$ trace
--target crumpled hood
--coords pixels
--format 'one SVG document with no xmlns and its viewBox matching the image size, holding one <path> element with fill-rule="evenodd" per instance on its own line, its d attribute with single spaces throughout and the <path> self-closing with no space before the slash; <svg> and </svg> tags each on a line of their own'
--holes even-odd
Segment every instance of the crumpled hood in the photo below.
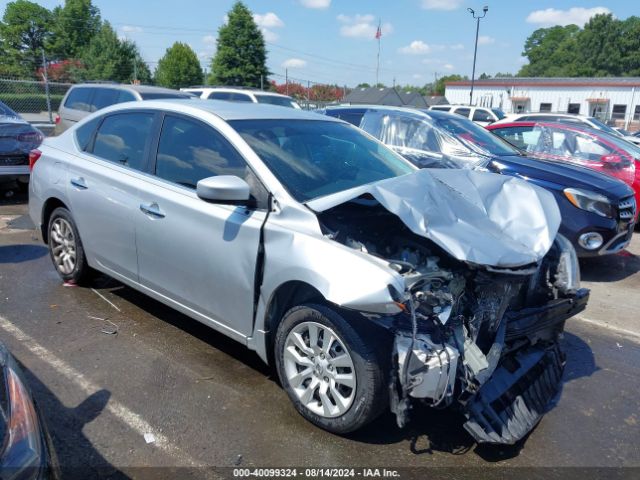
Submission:
<svg viewBox="0 0 640 480">
<path fill-rule="evenodd" d="M 422 169 L 412 174 L 380 181 L 306 203 L 313 211 L 320 212 L 349 201 L 364 194 L 370 194 L 386 209 L 399 217 L 408 228 L 418 235 L 430 239 L 458 260 L 483 265 L 499 267 L 515 267 L 537 262 L 546 254 L 555 239 L 561 220 L 559 209 L 552 194 L 543 189 L 519 179 L 490 173 L 468 170 L 434 169 Z"/>
</svg>

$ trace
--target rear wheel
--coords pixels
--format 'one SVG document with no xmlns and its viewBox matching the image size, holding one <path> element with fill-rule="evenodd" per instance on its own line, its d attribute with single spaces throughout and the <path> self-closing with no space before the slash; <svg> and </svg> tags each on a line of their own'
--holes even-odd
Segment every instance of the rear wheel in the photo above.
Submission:
<svg viewBox="0 0 640 480">
<path fill-rule="evenodd" d="M 326 306 L 309 304 L 295 307 L 286 313 L 277 330 L 275 345 L 276 366 L 282 384 L 298 412 L 313 423 L 326 430 L 341 434 L 356 430 L 376 418 L 387 404 L 384 363 L 380 361 L 373 342 L 365 340 L 368 336 L 359 332 L 339 314 Z"/>
<path fill-rule="evenodd" d="M 65 281 L 80 284 L 88 281 L 92 273 L 92 269 L 88 266 L 82 243 L 75 224 L 69 211 L 66 208 L 60 207 L 53 211 L 49 220 L 48 229 L 48 240 L 50 256 L 59 275 Z"/>
</svg>

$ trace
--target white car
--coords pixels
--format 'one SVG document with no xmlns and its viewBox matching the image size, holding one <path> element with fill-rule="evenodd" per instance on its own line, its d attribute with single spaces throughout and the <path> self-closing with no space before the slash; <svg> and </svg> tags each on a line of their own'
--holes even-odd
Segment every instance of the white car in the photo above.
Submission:
<svg viewBox="0 0 640 480">
<path fill-rule="evenodd" d="M 497 124 L 515 122 L 533 122 L 537 121 L 544 122 L 554 122 L 579 124 L 587 126 L 590 128 L 604 132 L 626 140 L 636 145 L 640 145 L 640 138 L 630 135 L 625 135 L 594 117 L 585 116 L 565 113 L 524 113 L 520 114 L 511 114 L 495 123 Z"/>
<path fill-rule="evenodd" d="M 182 88 L 181 91 L 187 92 L 198 96 L 202 99 L 219 100 L 238 102 L 255 103 L 268 104 L 299 109 L 301 108 L 297 102 L 288 96 L 266 91 L 233 87 L 191 87 L 187 88 Z"/>
<path fill-rule="evenodd" d="M 485 126 L 501 120 L 501 119 L 505 118 L 505 114 L 500 109 L 496 108 L 479 107 L 464 105 L 437 105 L 430 107 L 430 110 L 435 110 L 458 114 L 471 120 L 480 125 Z"/>
</svg>

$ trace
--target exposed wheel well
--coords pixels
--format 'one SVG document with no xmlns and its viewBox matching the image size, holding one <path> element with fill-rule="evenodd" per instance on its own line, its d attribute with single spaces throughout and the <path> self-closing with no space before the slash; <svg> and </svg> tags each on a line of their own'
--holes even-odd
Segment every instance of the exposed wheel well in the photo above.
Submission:
<svg viewBox="0 0 640 480">
<path fill-rule="evenodd" d="M 45 203 L 43 207 L 42 213 L 41 232 L 44 243 L 48 244 L 48 225 L 50 217 L 52 213 L 56 208 L 62 207 L 69 209 L 60 199 L 53 197 L 48 199 Z"/>
<path fill-rule="evenodd" d="M 298 305 L 312 301 L 316 303 L 327 303 L 321 293 L 312 286 L 304 282 L 298 281 L 289 281 L 280 286 L 272 296 L 267 311 L 265 325 L 265 330 L 268 332 L 266 341 L 267 347 L 268 363 L 273 366 L 273 344 L 275 336 L 275 332 L 284 314 L 291 308 Z"/>
</svg>

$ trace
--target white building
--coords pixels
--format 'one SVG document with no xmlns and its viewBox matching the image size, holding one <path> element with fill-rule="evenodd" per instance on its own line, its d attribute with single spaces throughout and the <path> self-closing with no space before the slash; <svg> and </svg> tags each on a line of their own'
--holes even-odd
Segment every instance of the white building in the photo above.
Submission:
<svg viewBox="0 0 640 480">
<path fill-rule="evenodd" d="M 615 125 L 636 130 L 640 128 L 640 77 L 564 78 L 533 78 L 516 77 L 512 78 L 498 78 L 475 81 L 473 99 L 475 105 L 502 109 L 505 113 L 536 112 L 559 112 L 595 116 L 603 120 L 615 120 Z M 469 104 L 471 81 L 459 81 L 446 84 L 446 98 L 453 104 Z"/>
</svg>

